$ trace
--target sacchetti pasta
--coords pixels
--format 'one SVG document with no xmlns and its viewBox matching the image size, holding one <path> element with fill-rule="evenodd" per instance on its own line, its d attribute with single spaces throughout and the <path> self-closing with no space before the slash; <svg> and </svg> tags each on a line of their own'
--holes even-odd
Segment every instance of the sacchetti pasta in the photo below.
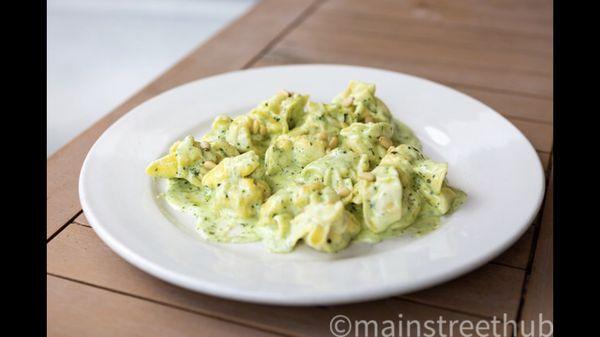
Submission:
<svg viewBox="0 0 600 337">
<path fill-rule="evenodd" d="M 152 177 L 168 179 L 168 188 L 164 196 L 171 206 L 198 217 L 197 229 L 207 240 L 232 243 L 262 241 L 271 252 L 290 252 L 301 242 L 319 251 L 334 252 L 344 249 L 353 241 L 377 242 L 385 238 L 406 234 L 423 234 L 439 226 L 441 217 L 455 210 L 465 199 L 465 193 L 448 185 L 447 178 L 448 164 L 431 161 L 423 154 L 420 142 L 406 125 L 394 119 L 385 104 L 375 96 L 375 85 L 352 80 L 347 88 L 329 103 L 312 102 L 307 95 L 282 91 L 245 114 L 234 118 L 224 116 L 216 118 L 210 131 L 198 139 L 188 136 L 172 145 L 167 155 L 151 163 L 145 172 Z"/>
</svg>

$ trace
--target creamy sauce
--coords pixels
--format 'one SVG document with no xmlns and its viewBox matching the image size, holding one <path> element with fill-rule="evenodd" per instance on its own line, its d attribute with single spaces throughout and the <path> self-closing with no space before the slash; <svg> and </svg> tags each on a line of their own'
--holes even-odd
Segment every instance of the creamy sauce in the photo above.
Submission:
<svg viewBox="0 0 600 337">
<path fill-rule="evenodd" d="M 198 218 L 197 229 L 209 241 L 235 243 L 261 241 L 273 252 L 290 252 L 300 241 L 319 251 L 335 252 L 345 248 L 353 241 L 376 243 L 384 239 L 401 235 L 424 235 L 440 226 L 441 218 L 457 209 L 466 200 L 466 193 L 447 185 L 447 164 L 434 162 L 423 155 L 419 141 L 407 126 L 393 118 L 385 104 L 375 96 L 375 86 L 353 80 L 347 89 L 327 104 L 312 102 L 304 95 L 282 92 L 262 103 L 245 115 L 234 118 L 218 117 L 211 131 L 198 140 L 190 136 L 172 146 L 168 155 L 153 162 L 146 170 L 149 175 L 170 180 L 164 197 L 171 206 Z"/>
</svg>

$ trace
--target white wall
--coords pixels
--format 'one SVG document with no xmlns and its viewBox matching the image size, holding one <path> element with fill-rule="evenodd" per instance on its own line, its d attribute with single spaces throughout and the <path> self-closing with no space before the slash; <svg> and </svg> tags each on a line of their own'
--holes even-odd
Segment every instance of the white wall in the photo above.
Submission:
<svg viewBox="0 0 600 337">
<path fill-rule="evenodd" d="M 47 55 L 47 98 L 48 136 L 47 155 L 50 155 L 157 76 L 190 51 L 251 7 L 257 0 L 57 0 L 47 0 Z"/>
</svg>

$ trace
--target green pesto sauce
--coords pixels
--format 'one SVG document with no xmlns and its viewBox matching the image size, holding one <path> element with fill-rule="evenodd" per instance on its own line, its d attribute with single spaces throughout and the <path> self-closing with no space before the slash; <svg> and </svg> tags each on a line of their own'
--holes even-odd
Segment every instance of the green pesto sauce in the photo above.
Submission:
<svg viewBox="0 0 600 337">
<path fill-rule="evenodd" d="M 271 252 L 290 252 L 300 241 L 319 251 L 335 252 L 345 248 L 353 241 L 373 243 L 401 235 L 422 236 L 440 227 L 442 216 L 450 215 L 466 201 L 466 193 L 448 185 L 446 178 L 447 164 L 430 161 L 421 151 L 421 144 L 409 127 L 391 117 L 389 110 L 374 94 L 374 86 L 355 81 L 329 105 L 307 101 L 309 96 L 281 93 L 262 103 L 246 115 L 235 118 L 219 117 L 213 125 L 213 129 L 198 141 L 190 137 L 174 145 L 169 155 L 154 162 L 147 170 L 148 174 L 169 179 L 165 200 L 175 208 L 198 218 L 197 229 L 208 241 L 235 243 L 262 241 Z"/>
<path fill-rule="evenodd" d="M 252 242 L 260 240 L 260 238 L 257 234 L 255 229 L 257 218 L 240 218 L 229 212 L 215 212 L 212 202 L 212 191 L 207 188 L 201 188 L 193 185 L 183 179 L 173 178 L 168 180 L 168 185 L 165 197 L 168 203 L 180 211 L 194 215 L 198 220 L 196 228 L 203 236 L 212 241 L 237 243 Z"/>
</svg>

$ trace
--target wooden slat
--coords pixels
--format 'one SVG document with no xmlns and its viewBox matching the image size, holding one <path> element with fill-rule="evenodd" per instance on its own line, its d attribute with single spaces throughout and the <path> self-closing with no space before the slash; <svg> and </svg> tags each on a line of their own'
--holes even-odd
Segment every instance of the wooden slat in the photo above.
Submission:
<svg viewBox="0 0 600 337">
<path fill-rule="evenodd" d="M 69 221 L 80 209 L 77 187 L 79 172 L 85 156 L 92 145 L 105 129 L 125 113 L 146 100 L 170 88 L 195 79 L 242 68 L 260 54 L 262 50 L 288 27 L 297 20 L 312 6 L 320 0 L 264 0 L 244 15 L 194 51 L 151 83 L 66 145 L 48 159 L 47 166 L 47 238 L 53 235 L 58 229 Z"/>
<path fill-rule="evenodd" d="M 436 318 L 441 315 L 446 319 L 469 320 L 478 320 L 479 316 L 469 315 L 395 298 L 349 305 L 321 307 L 287 307 L 260 305 L 226 300 L 196 293 L 165 283 L 146 274 L 122 260 L 98 240 L 89 228 L 72 224 L 49 244 L 48 265 L 48 272 L 74 279 L 101 287 L 105 287 L 167 305 L 241 324 L 286 334 L 302 336 L 330 336 L 329 327 L 329 320 L 337 314 L 344 314 L 353 319 L 375 319 L 381 322 L 387 319 L 396 320 L 400 313 L 405 320 L 417 320 L 422 321 Z M 73 234 L 81 231 L 85 236 Z"/>
<path fill-rule="evenodd" d="M 274 334 L 181 310 L 140 299 L 85 285 L 49 275 L 47 283 L 47 336 L 74 337 L 80 337 L 91 336 L 95 337 L 134 336 L 228 336 L 277 336 Z"/>
<path fill-rule="evenodd" d="M 510 319 L 516 319 L 520 300 L 521 290 L 525 275 L 523 270 L 493 264 L 489 264 L 456 280 L 448 282 L 442 285 L 412 294 L 402 296 L 402 298 L 414 300 L 421 303 L 459 310 L 488 317 L 501 317 L 505 312 Z"/>
<path fill-rule="evenodd" d="M 553 122 L 553 102 L 548 99 L 543 99 L 519 95 L 515 95 L 466 87 L 462 87 L 459 85 L 453 85 L 454 88 L 481 101 L 508 118 L 515 118 L 552 124 Z"/>
<path fill-rule="evenodd" d="M 368 6 L 364 6 L 364 1 L 358 0 L 330 0 L 322 8 L 337 10 L 343 9 L 355 13 L 361 13 L 367 10 L 372 13 L 398 20 L 415 20 L 424 21 L 432 25 L 442 25 L 449 30 L 460 28 L 467 28 L 477 30 L 499 31 L 541 38 L 552 38 L 552 2 L 545 0 L 517 0 L 495 1 L 459 0 L 433 1 L 422 1 L 418 0 L 406 1 L 398 1 L 392 0 L 373 2 Z"/>
<path fill-rule="evenodd" d="M 546 195 L 544 210 L 536 244 L 536 248 L 531 271 L 526 287 L 523 307 L 521 315 L 521 319 L 525 322 L 533 321 L 538 322 L 538 315 L 542 314 L 544 319 L 549 320 L 553 320 L 553 234 L 553 178 L 551 176 Z"/>
<path fill-rule="evenodd" d="M 451 85 L 458 85 L 542 98 L 552 98 L 551 78 L 546 75 L 527 73 L 519 73 L 494 69 L 479 68 L 468 66 L 459 66 L 440 63 L 428 63 L 418 60 L 406 60 L 402 62 L 397 62 L 397 58 L 393 51 L 401 52 L 397 49 L 390 48 L 386 45 L 375 46 L 378 50 L 378 55 L 374 50 L 366 51 L 351 45 L 339 46 L 346 41 L 334 37 L 328 39 L 317 34 L 310 37 L 304 35 L 299 37 L 311 38 L 310 46 L 304 47 L 304 41 L 293 41 L 295 45 L 287 44 L 279 45 L 268 53 L 266 57 L 272 59 L 288 59 L 295 63 L 335 63 L 360 65 L 386 69 L 407 73 Z M 296 38 L 294 34 L 290 34 L 290 38 Z"/>
<path fill-rule="evenodd" d="M 329 2 L 303 23 L 304 27 L 320 30 L 329 30 L 343 26 L 345 32 L 383 36 L 391 41 L 404 40 L 418 41 L 424 44 L 436 44 L 453 46 L 464 49 L 480 50 L 484 48 L 488 51 L 495 51 L 501 54 L 509 52 L 513 54 L 523 54 L 552 56 L 552 39 L 500 30 L 488 29 L 474 29 L 468 26 L 450 25 L 443 22 L 433 23 L 425 17 L 404 17 L 392 16 L 387 13 L 383 13 L 376 8 L 370 7 L 365 7 L 360 11 L 353 10 L 352 5 L 348 9 L 340 10 L 340 3 Z M 402 6 L 402 3 L 395 6 Z M 330 19 L 335 16 L 335 20 Z"/>
<path fill-rule="evenodd" d="M 383 34 L 375 34 L 356 29 L 353 20 L 341 21 L 338 17 L 319 12 L 278 44 L 278 48 L 296 53 L 299 48 L 306 48 L 306 52 L 298 55 L 314 55 L 325 48 L 333 48 L 339 53 L 354 53 L 367 59 L 373 57 L 383 59 L 393 59 L 395 63 L 437 64 L 471 70 L 484 69 L 501 72 L 508 71 L 516 73 L 530 73 L 548 77 L 552 72 L 552 58 L 547 55 L 540 55 L 528 53 L 515 53 L 509 50 L 502 51 L 485 48 L 484 43 L 477 48 L 466 48 L 436 41 L 423 41 L 417 38 L 409 39 L 395 36 L 391 38 Z M 319 21 L 326 21 L 328 25 L 318 24 L 314 26 L 310 23 Z M 444 42 L 453 37 L 445 36 Z M 389 27 L 390 31 L 395 28 Z"/>
<path fill-rule="evenodd" d="M 343 63 L 367 65 L 406 72 L 447 83 L 548 98 L 552 97 L 552 57 L 550 52 L 551 38 L 545 38 L 546 47 L 542 53 L 517 53 L 506 45 L 526 44 L 520 35 L 511 42 L 511 34 L 505 34 L 504 46 L 487 47 L 493 42 L 494 35 L 483 30 L 475 41 L 471 40 L 467 48 L 463 43 L 464 37 L 451 27 L 444 27 L 432 22 L 427 15 L 414 15 L 424 11 L 443 12 L 458 4 L 463 17 L 476 17 L 479 10 L 486 6 L 479 2 L 464 7 L 464 0 L 448 3 L 439 8 L 437 3 L 424 5 L 418 3 L 404 2 L 372 1 L 368 7 L 361 1 L 339 1 L 333 0 L 325 3 L 303 24 L 289 34 L 266 54 L 266 58 L 283 58 L 295 63 Z M 436 27 L 437 35 L 430 32 L 425 39 L 418 28 L 403 30 L 401 25 L 415 25 L 415 21 L 422 26 Z M 547 15 L 551 15 L 551 3 Z M 537 7 L 544 9 L 544 3 Z M 357 24 L 356 15 L 361 19 Z"/>
<path fill-rule="evenodd" d="M 367 66 L 397 71 L 422 77 L 449 85 L 460 85 L 466 87 L 476 88 L 548 99 L 552 97 L 552 90 L 551 79 L 545 75 L 518 73 L 478 68 L 471 68 L 452 66 L 441 64 L 417 62 L 418 61 L 397 63 L 394 56 L 386 53 L 387 46 L 381 46 L 381 54 L 377 55 L 372 54 L 366 55 L 361 51 L 347 50 L 353 48 L 348 48 L 343 52 L 338 52 L 335 39 L 324 42 L 319 52 L 303 47 L 276 47 L 263 57 L 271 63 L 280 63 L 282 58 L 287 63 L 336 63 Z M 317 34 L 313 39 L 320 39 Z M 260 61 L 257 65 L 262 65 Z"/>
<path fill-rule="evenodd" d="M 116 287 L 119 291 L 136 293 L 142 291 L 139 296 L 153 298 L 152 290 L 143 288 L 143 279 L 151 277 L 139 271 L 118 257 L 105 245 L 101 241 L 89 227 L 71 225 L 48 244 L 48 272 L 66 277 L 107 287 Z M 491 317 L 500 312 L 507 312 L 510 317 L 516 317 L 517 304 L 520 297 L 520 290 L 525 272 L 518 269 L 497 265 L 486 267 L 450 283 L 435 288 L 431 290 L 409 295 L 407 299 L 418 302 L 482 316 Z M 462 297 L 456 301 L 455 297 Z"/>
</svg>

